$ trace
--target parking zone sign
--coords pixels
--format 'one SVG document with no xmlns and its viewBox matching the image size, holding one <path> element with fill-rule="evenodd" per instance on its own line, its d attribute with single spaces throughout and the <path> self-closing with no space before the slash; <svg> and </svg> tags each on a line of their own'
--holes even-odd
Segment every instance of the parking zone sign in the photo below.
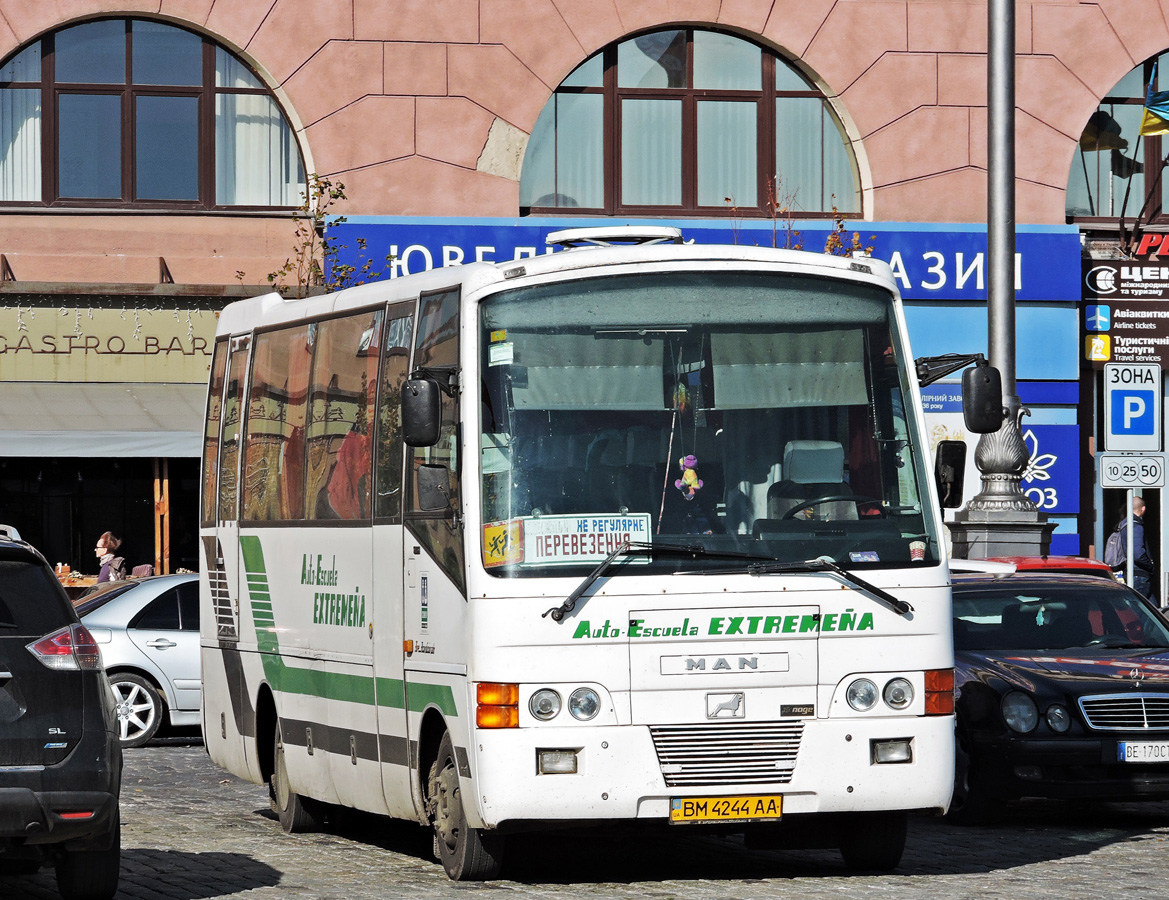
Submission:
<svg viewBox="0 0 1169 900">
<path fill-rule="evenodd" d="M 1104 368 L 1105 396 L 1105 449 L 1109 451 L 1161 451 L 1161 397 L 1162 393 L 1161 368 L 1159 364 L 1107 364 Z"/>
</svg>

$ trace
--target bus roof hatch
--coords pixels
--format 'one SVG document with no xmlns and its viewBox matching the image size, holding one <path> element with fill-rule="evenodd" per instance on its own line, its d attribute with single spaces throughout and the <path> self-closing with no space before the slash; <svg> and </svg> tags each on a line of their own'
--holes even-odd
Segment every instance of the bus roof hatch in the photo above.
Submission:
<svg viewBox="0 0 1169 900">
<path fill-rule="evenodd" d="M 590 246 L 610 246 L 616 244 L 648 244 L 667 243 L 680 244 L 684 243 L 681 230 L 671 226 L 625 225 L 627 226 L 609 226 L 587 227 L 559 230 L 548 234 L 545 241 L 548 245 L 568 248 Z"/>
</svg>

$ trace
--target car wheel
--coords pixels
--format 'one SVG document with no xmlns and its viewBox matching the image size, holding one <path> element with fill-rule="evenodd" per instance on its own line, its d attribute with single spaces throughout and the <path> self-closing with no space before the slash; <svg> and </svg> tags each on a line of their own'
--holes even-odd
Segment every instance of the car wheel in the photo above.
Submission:
<svg viewBox="0 0 1169 900">
<path fill-rule="evenodd" d="M 908 814 L 902 811 L 860 814 L 849 818 L 840 837 L 840 852 L 848 870 L 890 871 L 896 868 L 902 857 L 906 841 Z"/>
<path fill-rule="evenodd" d="M 154 737 L 161 725 L 163 710 L 163 702 L 156 688 L 144 678 L 136 674 L 121 672 L 108 676 L 115 695 L 120 742 L 123 748 L 141 747 Z"/>
<path fill-rule="evenodd" d="M 1002 811 L 1002 804 L 990 796 L 981 782 L 981 777 L 968 752 L 962 745 L 962 739 L 959 738 L 955 763 L 955 786 L 949 809 L 945 817 L 946 821 L 952 824 L 965 827 L 983 825 L 993 823 Z"/>
<path fill-rule="evenodd" d="M 431 768 L 428 783 L 428 812 L 434 832 L 435 855 L 442 863 L 449 878 L 456 881 L 488 880 L 498 876 L 502 864 L 504 840 L 500 834 L 486 834 L 481 830 L 468 826 L 463 803 L 458 771 L 451 739 L 449 733 L 444 733 L 439 749 L 438 757 Z"/>
<path fill-rule="evenodd" d="M 59 892 L 64 900 L 112 900 L 117 890 L 120 874 L 120 817 L 115 813 L 112 844 L 108 849 L 93 851 L 66 851 L 56 864 L 56 878 Z"/>
<path fill-rule="evenodd" d="M 320 825 L 312 802 L 291 790 L 284 750 L 281 728 L 278 724 L 275 730 L 274 741 L 273 771 L 269 784 L 270 801 L 272 810 L 276 813 L 282 828 L 286 833 L 301 833 L 315 830 Z"/>
</svg>

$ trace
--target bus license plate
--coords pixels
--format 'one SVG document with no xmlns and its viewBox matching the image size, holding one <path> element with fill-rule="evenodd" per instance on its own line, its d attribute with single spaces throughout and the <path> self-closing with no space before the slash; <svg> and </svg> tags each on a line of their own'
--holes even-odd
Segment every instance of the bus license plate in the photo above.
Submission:
<svg viewBox="0 0 1169 900">
<path fill-rule="evenodd" d="M 1118 742 L 1117 747 L 1118 751 L 1117 756 L 1119 762 L 1136 763 L 1169 763 L 1169 741 L 1155 742 L 1142 742 L 1130 741 L 1128 742 Z"/>
<path fill-rule="evenodd" d="M 752 821 L 775 820 L 781 819 L 782 795 L 688 798 L 671 798 L 670 821 L 675 824 L 735 821 Z"/>
</svg>

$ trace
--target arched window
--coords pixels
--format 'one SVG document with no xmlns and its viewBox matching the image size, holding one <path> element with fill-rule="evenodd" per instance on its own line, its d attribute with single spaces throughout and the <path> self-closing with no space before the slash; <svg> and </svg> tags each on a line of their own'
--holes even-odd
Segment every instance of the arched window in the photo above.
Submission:
<svg viewBox="0 0 1169 900">
<path fill-rule="evenodd" d="M 719 32 L 686 28 L 648 33 L 613 44 L 586 60 L 559 86 L 535 123 L 523 165 L 519 199 L 523 213 L 550 214 L 569 208 L 580 212 L 620 214 L 774 215 L 781 206 L 802 215 L 861 211 L 856 165 L 847 137 L 824 95 L 786 60 L 742 38 Z"/>
<path fill-rule="evenodd" d="M 1135 67 L 1111 90 L 1088 120 L 1080 137 L 1069 176 L 1066 198 L 1066 214 L 1069 222 L 1111 221 L 1123 217 L 1133 221 L 1144 210 L 1142 220 L 1147 222 L 1163 217 L 1162 211 L 1168 195 L 1165 174 L 1160 175 L 1163 141 L 1162 136 L 1140 136 L 1140 128 L 1147 87 L 1153 78 L 1156 57 Z M 1169 88 L 1169 53 L 1161 54 L 1158 77 L 1161 86 L 1153 85 L 1153 91 Z"/>
<path fill-rule="evenodd" d="M 288 123 L 269 90 L 242 60 L 203 36 L 167 23 L 131 18 L 109 18 L 88 21 L 57 30 L 28 45 L 0 65 L 0 204 L 202 209 L 298 206 L 306 182 L 300 153 Z"/>
</svg>

